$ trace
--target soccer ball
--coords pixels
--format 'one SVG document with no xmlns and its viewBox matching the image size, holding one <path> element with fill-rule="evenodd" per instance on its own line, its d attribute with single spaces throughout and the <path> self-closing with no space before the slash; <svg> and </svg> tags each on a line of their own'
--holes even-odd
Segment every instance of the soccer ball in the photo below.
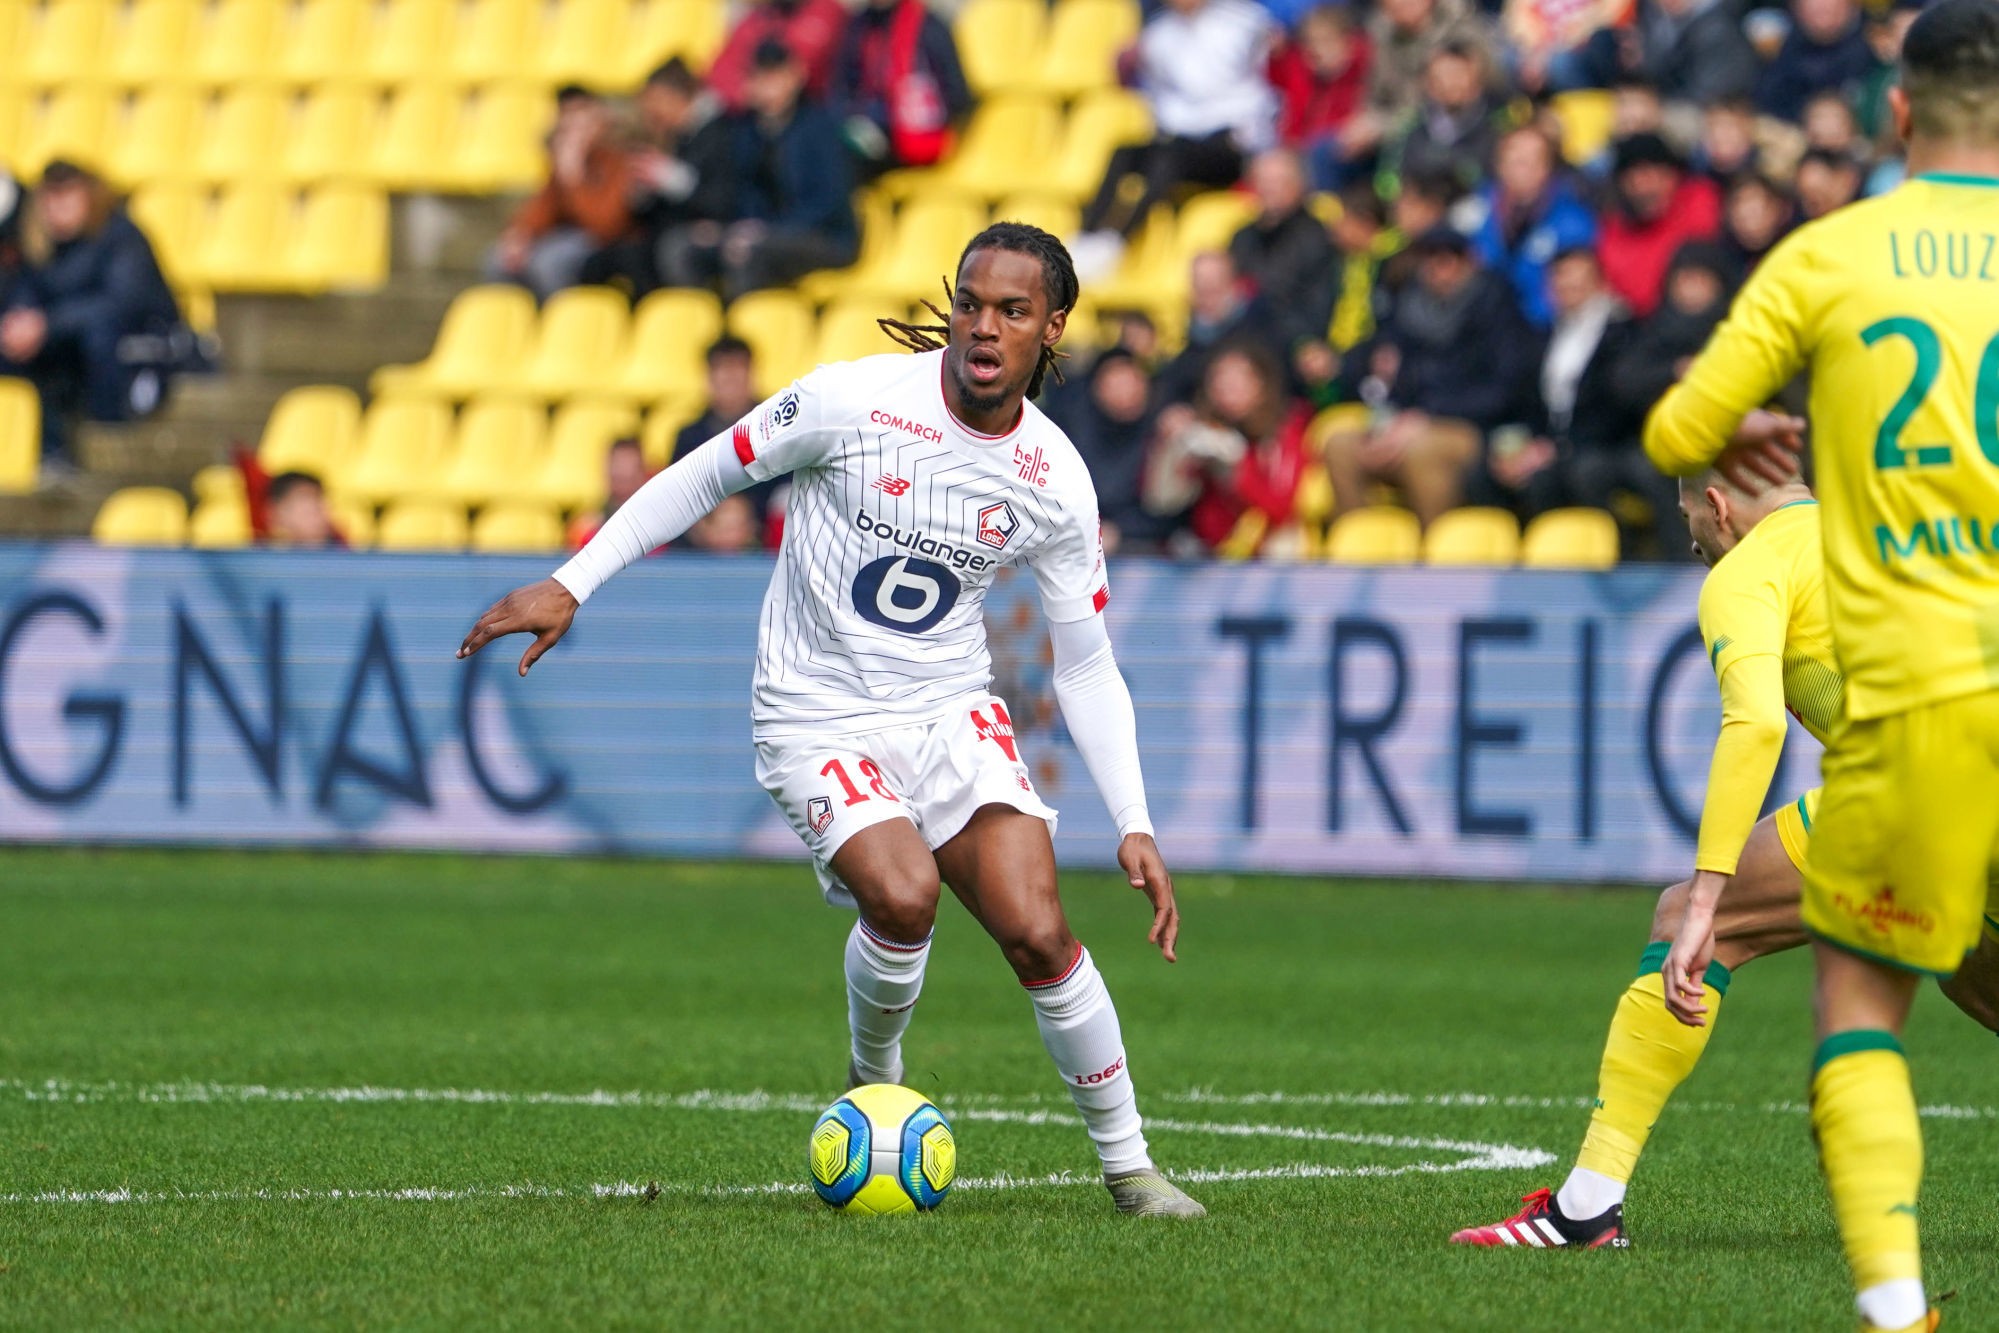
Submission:
<svg viewBox="0 0 1999 1333">
<path fill-rule="evenodd" d="M 933 1209 L 942 1202 L 955 1178 L 956 1154 L 953 1132 L 940 1111 L 919 1093 L 898 1085 L 874 1084 L 853 1089 L 822 1113 L 813 1129 L 808 1147 L 808 1167 L 814 1189 L 829 1206 L 852 1213 L 881 1215 Z"/>
</svg>

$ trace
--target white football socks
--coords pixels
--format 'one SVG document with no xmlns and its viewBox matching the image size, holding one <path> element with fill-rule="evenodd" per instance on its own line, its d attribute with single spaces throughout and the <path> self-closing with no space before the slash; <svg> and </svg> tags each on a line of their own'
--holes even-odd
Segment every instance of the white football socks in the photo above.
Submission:
<svg viewBox="0 0 1999 1333">
<path fill-rule="evenodd" d="M 1928 1312 L 1928 1303 L 1921 1279 L 1893 1279 L 1875 1285 L 1858 1294 L 1856 1304 L 1861 1315 L 1871 1327 L 1889 1330 L 1906 1329 L 1924 1319 Z"/>
<path fill-rule="evenodd" d="M 1027 986 L 1044 1044 L 1066 1084 L 1101 1158 L 1107 1177 L 1152 1167 L 1126 1061 L 1120 1026 L 1113 1003 L 1088 951 L 1079 945 L 1075 960 L 1061 977 Z"/>
<path fill-rule="evenodd" d="M 909 1024 L 921 987 L 930 944 L 928 934 L 920 943 L 910 944 L 890 940 L 857 921 L 848 938 L 845 954 L 852 1056 L 856 1072 L 869 1082 L 900 1083 L 905 1075 L 900 1042 Z"/>
<path fill-rule="evenodd" d="M 1593 1220 L 1625 1200 L 1627 1184 L 1590 1169 L 1578 1166 L 1574 1168 L 1556 1196 L 1556 1203 L 1563 1217 L 1576 1221 Z"/>
</svg>

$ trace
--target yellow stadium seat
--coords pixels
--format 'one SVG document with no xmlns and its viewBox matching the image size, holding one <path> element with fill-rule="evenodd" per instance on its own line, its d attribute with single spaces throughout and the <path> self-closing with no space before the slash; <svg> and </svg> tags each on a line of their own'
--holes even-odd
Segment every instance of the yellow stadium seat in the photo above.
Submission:
<svg viewBox="0 0 1999 1333">
<path fill-rule="evenodd" d="M 37 488 L 41 448 L 40 399 L 33 384 L 24 379 L 0 378 L 0 494 L 23 494 L 32 492 Z"/>
<path fill-rule="evenodd" d="M 105 162 L 109 179 L 128 188 L 162 181 L 186 178 L 191 170 L 204 118 L 203 100 L 196 91 L 185 87 L 161 86 L 145 89 L 135 98 Z"/>
<path fill-rule="evenodd" d="M 205 501 L 197 505 L 188 524 L 187 541 L 193 547 L 205 549 L 231 549 L 249 545 L 253 536 L 249 507 L 242 499 Z"/>
<path fill-rule="evenodd" d="M 679 433 L 699 416 L 699 406 L 668 402 L 655 408 L 647 414 L 640 431 L 642 451 L 648 468 L 656 471 L 671 465 Z"/>
<path fill-rule="evenodd" d="M 552 98 L 541 89 L 509 85 L 486 86 L 468 98 L 461 109 L 451 154 L 436 170 L 438 187 L 466 193 L 481 194 L 538 188 L 548 174 L 543 142 L 554 111 Z"/>
<path fill-rule="evenodd" d="M 362 176 L 394 191 L 415 189 L 433 184 L 451 147 L 459 113 L 459 99 L 454 89 L 440 85 L 421 83 L 400 86 L 389 99 L 379 118 L 379 125 Z"/>
<path fill-rule="evenodd" d="M 375 136 L 378 101 L 373 92 L 355 86 L 320 87 L 304 100 L 275 165 L 277 178 L 304 185 L 329 180 L 352 180 L 364 177 Z"/>
<path fill-rule="evenodd" d="M 1184 261 L 1201 252 L 1227 249 L 1236 232 L 1255 218 L 1259 207 L 1253 196 L 1240 191 L 1224 190 L 1202 193 L 1187 200 L 1178 210 L 1176 243 Z"/>
<path fill-rule="evenodd" d="M 34 111 L 32 95 L 24 88 L 0 83 L 0 164 L 23 173 L 23 157 L 29 141 Z"/>
<path fill-rule="evenodd" d="M 863 268 L 844 283 L 840 294 L 847 299 L 881 299 L 901 305 L 924 299 L 943 301 L 963 247 L 986 223 L 986 210 L 968 198 L 948 197 L 919 197 L 903 207 L 887 249 L 874 264 Z"/>
<path fill-rule="evenodd" d="M 330 496 L 327 501 L 329 513 L 336 530 L 351 549 L 363 549 L 374 545 L 376 530 L 376 513 L 374 505 L 339 496 Z"/>
<path fill-rule="evenodd" d="M 1184 305 L 1187 285 L 1186 264 L 1178 244 L 1177 220 L 1170 208 L 1156 205 L 1122 255 L 1118 267 L 1111 277 L 1091 285 L 1088 294 L 1092 306 L 1100 309 L 1145 311 L 1160 319 L 1168 309 L 1177 310 Z"/>
<path fill-rule="evenodd" d="M 462 505 L 440 500 L 407 499 L 388 506 L 379 519 L 374 532 L 374 545 L 380 550 L 405 551 L 462 550 L 467 544 L 469 534 L 465 510 Z"/>
<path fill-rule="evenodd" d="M 1140 17 L 1138 0 L 1059 0 L 1052 10 L 1042 61 L 1034 68 L 1018 72 L 1025 84 L 1066 99 L 1117 85 L 1116 60 L 1120 52 L 1137 38 Z"/>
<path fill-rule="evenodd" d="M 279 78 L 290 84 L 308 85 L 353 78 L 361 64 L 371 35 L 371 12 L 367 0 L 306 0 L 282 35 L 276 71 Z"/>
<path fill-rule="evenodd" d="M 552 296 L 541 312 L 535 339 L 521 368 L 495 390 L 548 400 L 561 399 L 609 384 L 620 365 L 626 349 L 630 312 L 626 296 L 610 287 L 585 286 L 566 289 Z"/>
<path fill-rule="evenodd" d="M 1335 563 L 1373 565 L 1404 565 L 1416 563 L 1421 545 L 1421 528 L 1415 516 L 1407 510 L 1391 506 L 1372 506 L 1352 511 L 1335 520 L 1328 535 L 1326 549 L 1328 558 Z"/>
<path fill-rule="evenodd" d="M 0 0 L 0 50 L 18 53 L 24 51 L 28 44 L 32 14 L 30 5 L 24 0 Z"/>
<path fill-rule="evenodd" d="M 1042 60 L 1047 9 L 1039 0 L 968 0 L 954 21 L 954 35 L 968 84 L 979 97 L 1010 92 L 1024 70 L 1036 69 Z"/>
<path fill-rule="evenodd" d="M 200 16 L 197 0 L 136 0 L 121 23 L 116 26 L 104 72 L 109 81 L 121 87 L 138 88 L 174 80 L 193 52 Z"/>
<path fill-rule="evenodd" d="M 129 207 L 130 215 L 150 240 L 164 275 L 176 286 L 184 284 L 194 264 L 209 211 L 208 196 L 199 188 L 184 184 L 157 184 L 141 188 L 133 194 Z"/>
<path fill-rule="evenodd" d="M 1426 564 L 1445 566 L 1510 566 L 1518 561 L 1520 549 L 1520 526 L 1511 512 L 1497 507 L 1464 507 L 1448 512 L 1433 521 L 1424 538 L 1423 558 Z"/>
<path fill-rule="evenodd" d="M 360 435 L 361 407 L 355 392 L 339 386 L 309 386 L 291 390 L 278 400 L 266 424 L 257 452 L 258 464 L 268 476 L 293 471 L 308 473 L 330 486 L 356 450 Z"/>
<path fill-rule="evenodd" d="M 922 189 L 948 189 L 988 201 L 1035 186 L 1055 148 L 1062 120 L 1053 102 L 1040 97 L 1006 97 L 987 100 L 976 110 L 955 153 L 946 164 L 924 173 L 893 173 L 882 181 L 886 187 L 892 178 L 922 178 Z"/>
<path fill-rule="evenodd" d="M 679 56 L 697 71 L 705 70 L 722 44 L 726 29 L 724 0 L 640 0 L 631 17 L 627 52 L 619 67 L 621 85 L 629 87 L 638 85 L 650 71 L 674 56 Z"/>
<path fill-rule="evenodd" d="M 548 84 L 576 83 L 596 88 L 623 89 L 623 69 L 630 37 L 628 21 L 631 7 L 629 0 L 558 0 L 538 44 L 533 65 L 534 72 Z"/>
<path fill-rule="evenodd" d="M 768 395 L 812 368 L 814 323 L 810 309 L 796 293 L 778 288 L 745 294 L 728 309 L 728 330 L 752 346 L 755 374 L 760 393 Z"/>
<path fill-rule="evenodd" d="M 101 76 L 106 69 L 114 28 L 114 10 L 108 0 L 53 0 L 28 21 L 24 45 L 11 53 L 3 72 L 8 81 L 34 88 L 66 87 Z"/>
<path fill-rule="evenodd" d="M 1149 109 L 1138 95 L 1120 90 L 1106 90 L 1081 98 L 1070 111 L 1061 141 L 1041 177 L 1033 187 L 1036 191 L 1079 202 L 1092 197 L 1100 186 L 1113 152 L 1119 147 L 1149 141 L 1153 127 Z"/>
<path fill-rule="evenodd" d="M 453 80 L 467 85 L 522 77 L 533 68 L 539 37 L 536 7 L 528 0 L 473 0 L 449 52 L 446 73 Z"/>
<path fill-rule="evenodd" d="M 439 399 L 415 397 L 377 397 L 367 410 L 352 463 L 333 480 L 333 488 L 343 499 L 371 506 L 407 493 L 419 494 L 434 488 L 446 461 L 453 423 L 449 406 Z"/>
<path fill-rule="evenodd" d="M 470 540 L 472 549 L 483 552 L 541 553 L 559 551 L 565 546 L 565 529 L 558 514 L 551 506 L 522 503 L 511 503 L 491 506 L 482 511 L 472 525 Z"/>
<path fill-rule="evenodd" d="M 247 487 L 242 470 L 233 464 L 224 463 L 206 466 L 197 471 L 191 481 L 190 488 L 199 504 L 226 502 L 247 503 Z"/>
<path fill-rule="evenodd" d="M 1528 524 L 1522 543 L 1521 563 L 1527 567 L 1596 570 L 1610 569 L 1619 559 L 1620 539 L 1616 521 L 1605 511 L 1587 508 L 1567 508 L 1547 511 Z"/>
<path fill-rule="evenodd" d="M 390 0 L 378 20 L 357 72 L 362 79 L 378 85 L 396 85 L 434 78 L 445 65 L 457 18 L 452 0 Z"/>
<path fill-rule="evenodd" d="M 220 0 L 197 37 L 193 59 L 184 66 L 181 78 L 214 88 L 272 81 L 286 7 L 267 0 Z"/>
<path fill-rule="evenodd" d="M 638 434 L 640 423 L 636 410 L 618 403 L 570 402 L 557 411 L 550 432 L 546 464 L 528 493 L 560 509 L 573 511 L 602 505 L 606 494 L 605 458 L 614 440 Z"/>
<path fill-rule="evenodd" d="M 289 288 L 302 292 L 347 291 L 380 288 L 388 279 L 390 219 L 387 195 L 373 186 L 354 184 L 325 184 L 306 192 L 283 268 Z"/>
<path fill-rule="evenodd" d="M 1561 128 L 1563 157 L 1571 163 L 1583 163 L 1594 157 L 1606 147 L 1612 137 L 1615 115 L 1614 94 L 1600 89 L 1579 89 L 1556 94 L 1551 100 L 1551 108 Z"/>
<path fill-rule="evenodd" d="M 1074 236 L 1079 227 L 1079 207 L 1072 202 L 1034 193 L 1013 195 L 1001 200 L 994 206 L 992 216 L 995 221 L 1014 221 L 1036 226 L 1058 237 Z"/>
<path fill-rule="evenodd" d="M 901 316 L 906 312 L 888 310 L 869 302 L 843 302 L 828 307 L 820 316 L 813 356 L 815 364 L 849 361 L 866 356 L 896 352 L 901 349 L 879 328 L 878 319 L 885 315 Z"/>
<path fill-rule="evenodd" d="M 102 544 L 126 546 L 179 546 L 185 541 L 188 519 L 186 502 L 179 492 L 163 487 L 140 486 L 119 490 L 106 499 L 93 520 L 92 537 Z"/>
<path fill-rule="evenodd" d="M 215 101 L 200 134 L 191 173 L 193 179 L 219 184 L 271 178 L 280 162 L 292 121 L 292 98 L 272 87 L 236 88 Z"/>
<path fill-rule="evenodd" d="M 51 98 L 34 124 L 21 163 L 28 174 L 37 176 L 50 160 L 64 158 L 99 167 L 108 159 L 116 118 L 116 99 L 108 88 L 79 85 L 64 88 Z"/>
<path fill-rule="evenodd" d="M 221 291 L 279 291 L 288 289 L 291 281 L 286 267 L 295 221 L 295 202 L 289 192 L 276 185 L 259 181 L 232 186 L 221 193 L 185 274 L 188 279 Z"/>
<path fill-rule="evenodd" d="M 456 441 L 433 493 L 473 507 L 505 499 L 532 498 L 532 487 L 545 462 L 546 414 L 538 404 L 504 399 L 475 401 L 466 408 L 457 426 Z"/>
<path fill-rule="evenodd" d="M 853 201 L 860 230 L 860 246 L 855 263 L 843 269 L 821 269 L 806 274 L 794 285 L 810 304 L 822 305 L 840 298 L 854 278 L 877 268 L 892 249 L 895 217 L 893 203 L 885 191 L 869 187 L 855 191 Z"/>
<path fill-rule="evenodd" d="M 687 397 L 701 394 L 705 379 L 705 351 L 723 331 L 721 305 L 711 292 L 689 289 L 662 289 L 645 297 L 634 312 L 627 350 L 606 380 L 593 391 L 596 395 L 636 403 L 651 403 L 667 397 Z"/>
<path fill-rule="evenodd" d="M 522 288 L 503 284 L 474 286 L 459 294 L 446 312 L 430 355 L 415 365 L 384 367 L 373 375 L 370 388 L 377 394 L 417 393 L 461 400 L 488 388 L 503 386 L 512 378 L 528 351 L 537 319 L 532 296 Z"/>
</svg>

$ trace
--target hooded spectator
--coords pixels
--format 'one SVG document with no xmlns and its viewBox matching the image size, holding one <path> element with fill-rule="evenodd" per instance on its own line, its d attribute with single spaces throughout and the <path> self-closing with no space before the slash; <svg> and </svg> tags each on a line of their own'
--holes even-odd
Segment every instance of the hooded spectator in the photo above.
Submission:
<svg viewBox="0 0 1999 1333">
<path fill-rule="evenodd" d="M 1193 408 L 1174 407 L 1161 415 L 1158 444 L 1147 480 L 1147 500 L 1154 513 L 1170 512 L 1184 502 L 1188 530 L 1210 551 L 1229 543 L 1243 555 L 1272 546 L 1296 547 L 1295 505 L 1308 460 L 1305 438 L 1310 412 L 1284 394 L 1282 368 L 1266 346 L 1253 342 L 1230 342 L 1217 349 L 1205 368 Z"/>
<path fill-rule="evenodd" d="M 1724 222 L 1720 242 L 1733 265 L 1738 281 L 1744 280 L 1796 223 L 1795 203 L 1783 189 L 1761 175 L 1751 173 L 1738 177 L 1730 183 L 1724 202 Z"/>
<path fill-rule="evenodd" d="M 1809 98 L 1821 92 L 1857 92 L 1872 73 L 1877 62 L 1862 25 L 1859 7 L 1851 0 L 1792 0 L 1793 24 L 1775 58 L 1761 71 L 1756 90 L 1757 105 L 1764 113 L 1785 121 L 1800 121 Z"/>
<path fill-rule="evenodd" d="M 613 139 L 611 114 L 602 99 L 582 87 L 570 86 L 559 91 L 557 118 L 548 140 L 549 176 L 543 187 L 519 208 L 498 240 L 488 262 L 489 277 L 522 282 L 541 299 L 579 282 L 594 256 L 625 241 L 633 230 L 634 177 L 630 155 Z"/>
<path fill-rule="evenodd" d="M 1286 149 L 1270 149 L 1253 160 L 1247 179 L 1260 204 L 1257 217 L 1236 233 L 1227 249 L 1237 271 L 1250 285 L 1276 323 L 1271 332 L 1272 341 L 1281 345 L 1322 332 L 1336 274 L 1334 246 L 1325 226 L 1307 207 L 1304 168 L 1297 155 Z"/>
<path fill-rule="evenodd" d="M 1797 191 L 1801 220 L 1805 222 L 1815 221 L 1859 199 L 1864 181 L 1863 169 L 1852 157 L 1820 149 L 1812 149 L 1801 159 L 1797 173 Z"/>
<path fill-rule="evenodd" d="M 951 147 L 953 128 L 970 113 L 973 101 L 950 28 L 920 0 L 869 0 L 848 22 L 832 79 L 831 103 L 844 122 L 848 140 L 862 160 L 863 173 L 869 176 L 890 168 L 929 166 L 939 161 Z"/>
<path fill-rule="evenodd" d="M 1470 44 L 1453 42 L 1441 46 L 1432 53 L 1424 75 L 1424 93 L 1393 153 L 1394 171 L 1433 172 L 1452 176 L 1467 191 L 1485 179 L 1502 125 L 1502 106 L 1486 89 L 1482 50 Z"/>
<path fill-rule="evenodd" d="M 1637 134 L 1619 141 L 1615 146 L 1614 203 L 1602 223 L 1598 247 L 1611 289 L 1638 315 L 1649 314 L 1657 305 L 1666 270 L 1678 248 L 1689 240 L 1708 240 L 1719 234 L 1721 197 L 1713 182 L 1687 173 L 1677 153 L 1657 134 Z"/>
<path fill-rule="evenodd" d="M 1088 469 L 1097 494 L 1105 544 L 1111 550 L 1161 541 L 1168 529 L 1143 508 L 1142 497 L 1147 448 L 1155 427 L 1152 380 L 1143 363 L 1128 349 L 1119 344 L 1099 356 L 1082 382 L 1066 387 L 1050 404 L 1050 415 L 1072 441 Z"/>
<path fill-rule="evenodd" d="M 1268 76 L 1279 97 L 1278 138 L 1283 145 L 1305 156 L 1315 185 L 1324 189 L 1338 188 L 1339 136 L 1360 109 L 1373 56 L 1369 41 L 1347 8 L 1336 4 L 1321 4 L 1307 11 L 1299 22 L 1297 36 L 1272 55 Z"/>
<path fill-rule="evenodd" d="M 836 57 L 848 19 L 846 7 L 838 0 L 757 0 L 736 24 L 707 71 L 708 82 L 730 112 L 742 112 L 749 107 L 748 85 L 758 48 L 775 39 L 794 55 L 800 65 L 807 95 L 823 99 L 828 92 Z"/>
<path fill-rule="evenodd" d="M 1539 328 L 1547 328 L 1554 318 L 1547 272 L 1556 254 L 1595 243 L 1597 228 L 1595 216 L 1566 179 L 1557 145 L 1539 127 L 1528 126 L 1509 131 L 1497 147 L 1495 178 L 1480 194 L 1482 220 L 1473 237 L 1484 264 L 1506 275 L 1513 285 L 1524 315 Z"/>
</svg>

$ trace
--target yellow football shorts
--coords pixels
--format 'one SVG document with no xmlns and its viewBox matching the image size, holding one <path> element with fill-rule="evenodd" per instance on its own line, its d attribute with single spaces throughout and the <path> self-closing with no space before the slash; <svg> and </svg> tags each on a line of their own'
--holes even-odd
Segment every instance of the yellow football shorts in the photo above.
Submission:
<svg viewBox="0 0 1999 1333">
<path fill-rule="evenodd" d="M 1774 815 L 1776 829 L 1788 858 L 1801 873 L 1805 870 L 1812 833 L 1824 787 L 1815 787 L 1777 810 Z"/>
<path fill-rule="evenodd" d="M 1804 924 L 1813 934 L 1854 952 L 1910 970 L 1949 976 L 1979 942 L 1999 829 L 1999 692 L 1984 692 L 1934 703 L 1889 716 L 1845 723 L 1824 756 L 1822 798 L 1811 814 L 1803 909 Z"/>
</svg>

